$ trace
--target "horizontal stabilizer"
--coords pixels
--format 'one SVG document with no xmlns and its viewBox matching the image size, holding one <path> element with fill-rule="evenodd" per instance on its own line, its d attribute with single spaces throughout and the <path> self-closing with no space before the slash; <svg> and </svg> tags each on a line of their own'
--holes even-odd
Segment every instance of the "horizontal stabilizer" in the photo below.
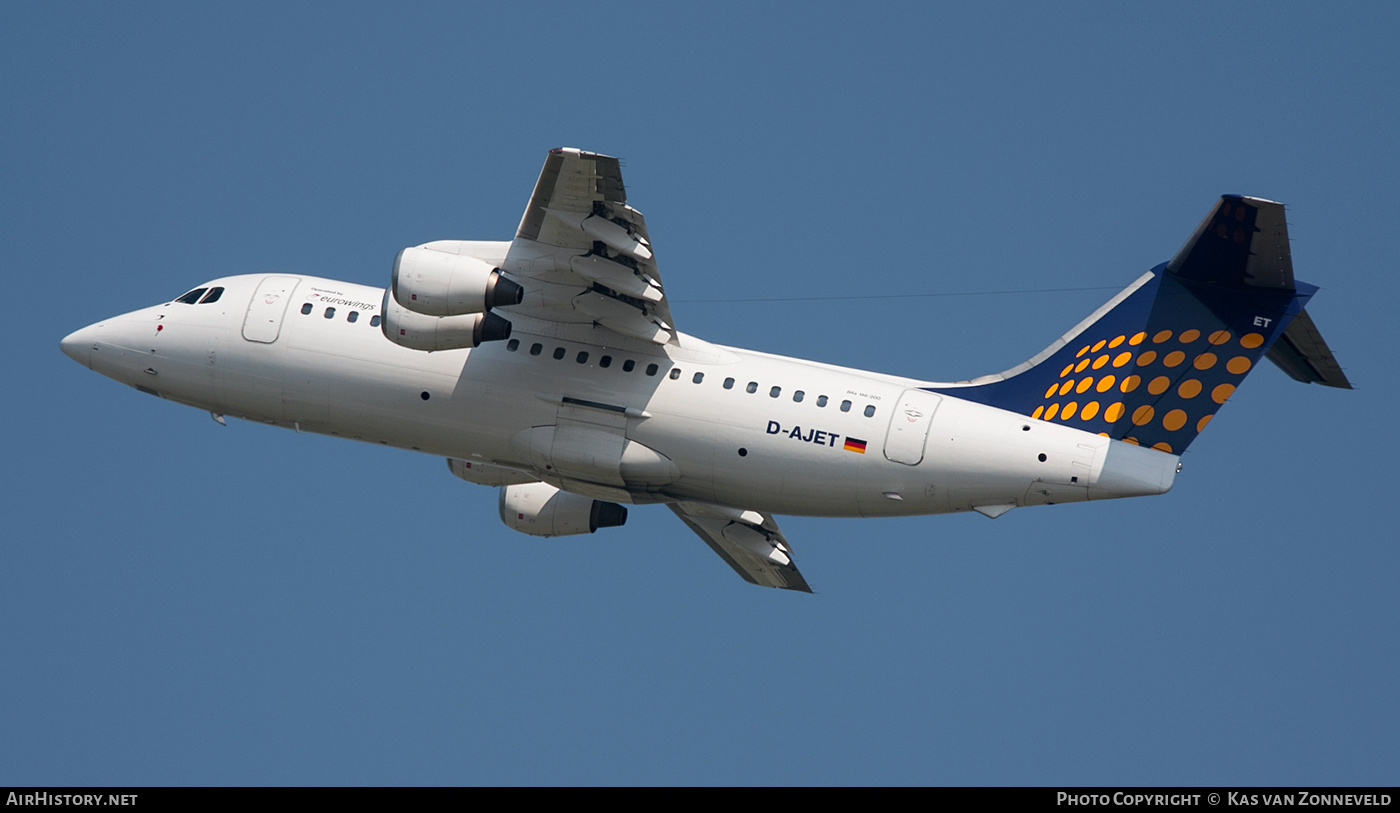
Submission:
<svg viewBox="0 0 1400 813">
<path fill-rule="evenodd" d="M 1167 271 L 1185 280 L 1229 287 L 1248 286 L 1293 290 L 1295 286 L 1284 204 L 1258 198 L 1224 195 L 1166 267 Z"/>
<path fill-rule="evenodd" d="M 1318 383 L 1324 386 L 1351 389 L 1352 386 L 1305 308 L 1290 323 L 1282 335 L 1269 349 L 1267 357 L 1292 378 L 1305 383 Z"/>
</svg>

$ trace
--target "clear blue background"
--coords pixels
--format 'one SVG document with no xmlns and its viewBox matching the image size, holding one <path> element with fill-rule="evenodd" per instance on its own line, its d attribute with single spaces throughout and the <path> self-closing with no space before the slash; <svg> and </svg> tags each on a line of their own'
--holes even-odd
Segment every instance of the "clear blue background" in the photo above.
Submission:
<svg viewBox="0 0 1400 813">
<path fill-rule="evenodd" d="M 367 783 L 869 783 L 1396 784 L 1400 775 L 1396 498 L 1397 106 L 1399 13 L 1393 4 L 886 4 L 266 4 L 7 3 L 0 7 L 0 236 L 7 287 L 0 613 L 0 784 Z M 1030 356 L 1147 268 L 1170 257 L 1224 191 L 1286 201 L 1298 277 L 1324 286 L 1309 310 L 1359 388 L 1351 393 L 1297 384 L 1265 364 L 1189 450 L 1175 490 L 1163 498 L 880 522 L 782 518 L 815 597 L 748 586 L 661 507 L 635 509 L 626 528 L 550 541 L 514 534 L 496 518 L 496 491 L 455 480 L 435 457 L 230 422 L 101 379 L 59 353 L 62 335 L 104 317 L 166 300 L 208 278 L 235 273 L 305 273 L 382 286 L 397 249 L 432 239 L 509 239 L 548 149 L 565 144 L 622 156 L 631 202 L 646 213 L 679 328 L 713 341 L 943 381 L 1002 370 Z"/>
</svg>

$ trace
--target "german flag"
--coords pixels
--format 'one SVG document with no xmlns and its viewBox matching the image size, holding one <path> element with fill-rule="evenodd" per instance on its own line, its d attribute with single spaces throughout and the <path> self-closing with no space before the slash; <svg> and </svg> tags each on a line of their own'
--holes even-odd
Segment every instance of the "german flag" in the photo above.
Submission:
<svg viewBox="0 0 1400 813">
<path fill-rule="evenodd" d="M 866 441 L 848 437 L 845 440 L 843 448 L 848 451 L 864 454 L 866 451 Z"/>
</svg>

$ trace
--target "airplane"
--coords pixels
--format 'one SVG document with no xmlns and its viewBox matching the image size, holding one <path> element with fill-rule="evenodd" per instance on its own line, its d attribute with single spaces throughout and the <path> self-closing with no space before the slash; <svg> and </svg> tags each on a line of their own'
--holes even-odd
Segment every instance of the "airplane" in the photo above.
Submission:
<svg viewBox="0 0 1400 813">
<path fill-rule="evenodd" d="M 1298 381 L 1350 389 L 1350 383 L 1304 307 L 1318 288 L 1294 279 L 1283 204 L 1254 197 L 1223 195 L 1173 258 L 1152 268 L 1029 360 L 1001 373 L 943 383 L 859 370 L 709 343 L 677 329 L 644 218 L 628 202 L 617 158 L 572 148 L 551 149 L 512 241 L 434 241 L 399 251 L 386 289 L 292 273 L 241 275 L 207 281 L 170 301 L 103 320 L 62 338 L 61 351 L 98 373 L 152 395 L 225 416 L 422 452 L 445 458 L 451 473 L 468 482 L 499 488 L 499 515 L 508 528 L 541 537 L 582 534 L 625 524 L 629 506 L 664 504 L 747 582 L 811 593 L 775 516 L 884 517 L 976 512 L 995 519 L 1013 508 L 1163 494 L 1174 484 L 1182 453 L 1265 356 Z"/>
</svg>

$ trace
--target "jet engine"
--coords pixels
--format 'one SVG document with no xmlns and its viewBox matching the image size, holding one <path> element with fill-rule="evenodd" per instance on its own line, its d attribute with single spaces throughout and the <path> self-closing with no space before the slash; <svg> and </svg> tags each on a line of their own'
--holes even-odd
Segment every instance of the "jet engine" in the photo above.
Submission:
<svg viewBox="0 0 1400 813">
<path fill-rule="evenodd" d="M 395 300 L 403 307 L 418 314 L 442 317 L 488 312 L 493 308 L 521 304 L 524 291 L 520 285 L 502 276 L 499 270 L 480 258 L 422 247 L 409 247 L 400 251 L 393 264 L 391 289 Z"/>
<path fill-rule="evenodd" d="M 624 506 L 563 491 L 543 482 L 505 486 L 500 489 L 499 511 L 502 521 L 512 529 L 531 535 L 546 537 L 592 533 L 599 528 L 622 526 L 626 521 L 627 511 Z"/>
<path fill-rule="evenodd" d="M 474 313 L 439 317 L 416 313 L 403 307 L 395 300 L 391 290 L 386 290 L 383 301 L 381 328 L 385 337 L 397 344 L 416 350 L 435 351 L 476 347 L 484 342 L 508 339 L 511 331 L 511 322 L 493 313 Z"/>
</svg>

